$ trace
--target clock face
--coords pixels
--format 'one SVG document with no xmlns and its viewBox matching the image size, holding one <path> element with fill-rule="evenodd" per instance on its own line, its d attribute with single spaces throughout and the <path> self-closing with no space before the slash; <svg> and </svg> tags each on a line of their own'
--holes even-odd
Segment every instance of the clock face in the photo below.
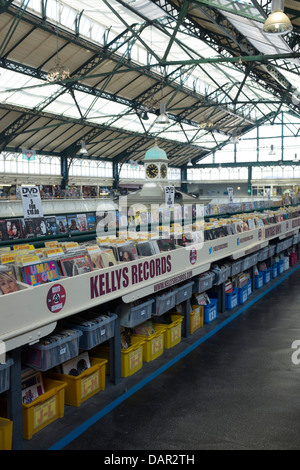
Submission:
<svg viewBox="0 0 300 470">
<path fill-rule="evenodd" d="M 157 165 L 153 164 L 150 164 L 147 166 L 146 173 L 149 179 L 150 178 L 156 178 L 158 174 L 158 169 Z"/>
<path fill-rule="evenodd" d="M 162 179 L 163 177 L 164 179 L 167 175 L 167 168 L 165 164 L 162 164 L 161 167 L 160 171 Z"/>
</svg>

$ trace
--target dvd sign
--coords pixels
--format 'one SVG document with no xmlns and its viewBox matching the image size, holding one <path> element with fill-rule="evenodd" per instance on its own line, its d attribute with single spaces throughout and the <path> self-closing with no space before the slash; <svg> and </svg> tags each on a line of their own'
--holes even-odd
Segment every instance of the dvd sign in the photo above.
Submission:
<svg viewBox="0 0 300 470">
<path fill-rule="evenodd" d="M 21 192 L 22 202 L 23 208 L 24 218 L 42 217 L 43 215 L 41 200 L 39 188 L 36 186 L 23 186 L 20 188 Z"/>
</svg>

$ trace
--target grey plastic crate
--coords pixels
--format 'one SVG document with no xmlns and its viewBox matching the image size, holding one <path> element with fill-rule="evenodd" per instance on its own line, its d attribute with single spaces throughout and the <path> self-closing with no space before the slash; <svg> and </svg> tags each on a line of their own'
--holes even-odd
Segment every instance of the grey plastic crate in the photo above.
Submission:
<svg viewBox="0 0 300 470">
<path fill-rule="evenodd" d="M 285 249 L 284 247 L 284 243 L 282 240 L 280 243 L 279 241 L 276 245 L 276 254 L 280 253 L 281 252 Z"/>
<path fill-rule="evenodd" d="M 299 243 L 300 239 L 299 235 L 300 235 L 299 233 L 298 233 L 294 235 L 293 238 L 293 244 L 295 244 Z"/>
<path fill-rule="evenodd" d="M 28 366 L 41 371 L 46 371 L 71 359 L 79 355 L 79 340 L 82 335 L 82 331 L 75 329 L 75 334 L 53 342 L 49 344 L 42 344 L 48 338 L 46 337 L 38 343 L 27 347 L 25 350 L 25 357 L 24 362 Z"/>
<path fill-rule="evenodd" d="M 152 305 L 152 314 L 158 316 L 159 316 L 169 311 L 175 307 L 176 303 L 177 288 L 175 290 L 161 295 L 157 295 L 154 300 L 154 302 Z"/>
<path fill-rule="evenodd" d="M 284 249 L 288 249 L 288 248 L 292 247 L 293 243 L 293 237 L 291 237 L 287 239 L 284 242 Z"/>
<path fill-rule="evenodd" d="M 178 288 L 176 295 L 176 305 L 181 303 L 191 298 L 192 297 L 194 281 L 191 281 L 179 287 Z"/>
<path fill-rule="evenodd" d="M 10 389 L 10 369 L 14 362 L 13 359 L 8 359 L 5 364 L 0 364 L 0 393 L 2 393 Z"/>
<path fill-rule="evenodd" d="M 240 273 L 242 270 L 242 260 L 237 260 L 231 264 L 231 276 L 233 276 Z"/>
<path fill-rule="evenodd" d="M 194 279 L 193 292 L 195 293 L 199 293 L 203 292 L 212 288 L 214 276 L 214 273 L 211 272 L 202 274 Z"/>
<path fill-rule="evenodd" d="M 269 257 L 271 257 L 275 255 L 276 247 L 276 245 L 269 245 Z"/>
<path fill-rule="evenodd" d="M 231 269 L 230 267 L 226 267 L 226 268 L 218 270 L 216 269 L 212 269 L 212 270 L 215 274 L 215 278 L 213 282 L 214 285 L 219 285 L 227 281 L 228 278 L 230 277 Z"/>
<path fill-rule="evenodd" d="M 269 247 L 267 247 L 269 246 L 265 247 L 258 252 L 258 260 L 259 262 L 263 261 L 267 259 L 269 255 Z"/>
<path fill-rule="evenodd" d="M 108 340 L 114 336 L 115 326 L 115 321 L 117 318 L 117 314 L 108 313 L 109 318 L 104 318 L 96 324 L 89 326 L 85 326 L 84 324 L 76 323 L 72 323 L 72 319 L 65 324 L 71 328 L 75 328 L 82 331 L 82 335 L 79 340 L 79 349 L 88 350 Z M 95 320 L 96 316 L 90 318 L 91 321 Z M 101 315 L 97 316 L 100 320 Z M 89 317 L 85 318 L 88 322 Z"/>
<path fill-rule="evenodd" d="M 152 306 L 154 302 L 154 299 L 150 299 L 140 304 L 135 306 L 129 304 L 122 307 L 122 311 L 119 315 L 120 321 L 120 325 L 125 327 L 132 328 L 142 323 L 151 318 L 152 310 Z"/>
</svg>

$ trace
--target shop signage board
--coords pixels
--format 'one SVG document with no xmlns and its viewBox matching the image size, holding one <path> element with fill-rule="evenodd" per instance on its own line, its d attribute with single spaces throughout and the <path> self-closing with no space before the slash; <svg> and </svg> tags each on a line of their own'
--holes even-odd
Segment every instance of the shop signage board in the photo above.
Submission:
<svg viewBox="0 0 300 470">
<path fill-rule="evenodd" d="M 107 268 L 72 277 L 62 278 L 53 282 L 33 287 L 23 285 L 23 289 L 11 294 L 0 296 L 0 340 L 6 343 L 7 351 L 18 346 L 36 341 L 53 331 L 58 320 L 117 298 L 122 298 L 124 302 L 130 302 L 191 279 L 196 276 L 210 269 L 212 263 L 227 257 L 239 258 L 266 246 L 271 239 L 292 231 L 300 222 L 298 218 L 226 237 L 220 238 L 197 245 L 184 247 L 157 255 L 123 263 Z"/>
</svg>

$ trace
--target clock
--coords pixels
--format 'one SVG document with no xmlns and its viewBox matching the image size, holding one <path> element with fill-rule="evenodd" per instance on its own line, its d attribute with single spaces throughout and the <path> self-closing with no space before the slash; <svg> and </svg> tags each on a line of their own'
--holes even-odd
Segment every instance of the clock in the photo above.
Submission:
<svg viewBox="0 0 300 470">
<path fill-rule="evenodd" d="M 164 164 L 162 164 L 160 169 L 160 173 L 162 178 L 166 178 L 167 174 L 167 166 Z"/>
<path fill-rule="evenodd" d="M 156 178 L 158 175 L 158 168 L 156 164 L 152 163 L 148 165 L 146 169 L 146 174 L 148 177 L 149 178 Z"/>
</svg>

